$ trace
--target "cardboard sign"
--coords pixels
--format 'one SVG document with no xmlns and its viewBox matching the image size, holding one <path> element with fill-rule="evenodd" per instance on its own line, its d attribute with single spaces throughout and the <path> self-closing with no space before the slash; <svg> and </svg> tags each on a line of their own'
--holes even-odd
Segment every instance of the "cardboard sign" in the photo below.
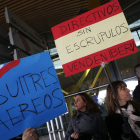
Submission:
<svg viewBox="0 0 140 140">
<path fill-rule="evenodd" d="M 44 52 L 39 54 L 34 55 L 21 59 L 10 62 L 6 64 L 0 65 L 0 139 L 7 140 L 16 136 L 22 133 L 26 128 L 31 127 L 35 128 L 50 120 L 51 120 L 64 113 L 67 112 L 66 106 L 63 94 L 55 70 L 48 52 Z"/>
<path fill-rule="evenodd" d="M 66 76 L 69 76 L 78 73 L 87 69 L 95 67 L 99 65 L 104 62 L 109 62 L 128 55 L 138 52 L 138 50 L 135 43 L 131 33 L 128 25 L 121 8 L 119 2 L 116 0 L 113 1 L 108 3 L 69 20 L 58 25 L 52 28 L 52 30 L 56 45 L 62 65 Z"/>
</svg>

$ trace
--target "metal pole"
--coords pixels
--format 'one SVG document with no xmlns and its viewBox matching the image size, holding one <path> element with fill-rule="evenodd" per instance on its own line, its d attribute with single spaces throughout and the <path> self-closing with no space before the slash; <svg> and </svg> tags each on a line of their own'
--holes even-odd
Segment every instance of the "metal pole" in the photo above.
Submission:
<svg viewBox="0 0 140 140">
<path fill-rule="evenodd" d="M 108 80 L 113 93 L 116 101 L 119 109 L 121 113 L 124 123 L 126 123 L 126 120 L 123 113 L 118 100 L 115 92 L 111 83 L 111 81 L 107 72 L 106 67 L 105 69 L 105 64 L 102 64 L 104 70 Z"/>
<path fill-rule="evenodd" d="M 56 117 L 55 120 L 58 132 L 59 140 L 62 140 L 61 135 L 59 129 L 58 121 Z"/>
<path fill-rule="evenodd" d="M 60 115 L 59 117 L 62 130 L 63 136 L 65 138 L 64 125 L 63 127 L 62 117 Z"/>
<path fill-rule="evenodd" d="M 91 88 L 87 90 L 85 90 L 78 92 L 73 93 L 69 95 L 63 96 L 66 98 L 77 95 L 78 94 L 90 91 L 100 88 L 108 86 L 108 84 L 107 84 L 93 88 Z M 134 77 L 123 79 L 123 81 L 129 80 L 137 77 L 135 75 Z"/>
<path fill-rule="evenodd" d="M 48 130 L 50 140 L 52 140 L 51 132 L 50 129 L 49 122 L 46 122 Z"/>
<path fill-rule="evenodd" d="M 54 140 L 56 140 L 56 137 L 54 127 L 53 120 L 50 120 L 51 125 L 52 129 L 52 133 L 53 133 Z"/>
<path fill-rule="evenodd" d="M 105 87 L 109 85 L 107 84 L 93 88 L 91 88 L 87 90 L 85 90 L 78 92 L 73 93 L 69 95 L 63 96 L 66 98 L 72 96 L 74 96 L 78 94 L 86 92 L 91 91 L 95 89 Z"/>
</svg>

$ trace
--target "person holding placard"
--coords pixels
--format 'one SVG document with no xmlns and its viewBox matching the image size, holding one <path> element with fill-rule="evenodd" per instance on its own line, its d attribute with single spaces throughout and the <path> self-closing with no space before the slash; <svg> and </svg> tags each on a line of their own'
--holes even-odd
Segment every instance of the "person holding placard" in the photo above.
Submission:
<svg viewBox="0 0 140 140">
<path fill-rule="evenodd" d="M 106 100 L 107 105 L 107 109 L 108 115 L 105 119 L 106 125 L 108 129 L 109 134 L 111 138 L 111 140 L 139 140 L 140 138 L 140 104 L 131 100 L 130 90 L 126 87 L 126 84 L 122 81 L 114 81 L 116 82 L 112 82 L 112 86 L 116 94 L 121 107 L 123 113 L 126 120 L 125 124 L 122 117 L 122 116 L 118 107 L 113 93 L 110 85 L 108 85 L 107 90 L 107 102 Z"/>
<path fill-rule="evenodd" d="M 30 127 L 31 128 L 27 128 L 23 133 L 23 134 L 19 136 L 12 139 L 10 140 L 39 140 L 39 138 L 36 132 L 35 133 L 35 129 L 34 129 Z"/>
<path fill-rule="evenodd" d="M 35 129 L 34 129 L 30 127 L 31 128 L 28 128 L 24 131 L 22 136 L 22 140 L 39 140 L 37 133 L 35 131 Z"/>
<path fill-rule="evenodd" d="M 71 119 L 69 123 L 69 125 L 66 134 L 65 140 L 92 140 L 109 140 L 108 133 L 107 135 L 107 130 L 105 126 L 105 124 L 102 117 L 101 118 L 101 113 L 99 109 L 98 104 L 97 104 L 85 93 L 81 93 L 83 94 L 78 94 L 75 96 L 75 100 L 74 104 L 75 106 L 76 112 Z"/>
</svg>

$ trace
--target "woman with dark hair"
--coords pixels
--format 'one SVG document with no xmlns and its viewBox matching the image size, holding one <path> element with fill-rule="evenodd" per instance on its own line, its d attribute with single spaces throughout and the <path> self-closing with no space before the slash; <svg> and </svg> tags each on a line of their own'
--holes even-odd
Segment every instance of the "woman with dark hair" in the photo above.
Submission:
<svg viewBox="0 0 140 140">
<path fill-rule="evenodd" d="M 131 98 L 130 91 L 126 86 L 126 84 L 122 81 L 114 81 L 116 82 L 112 82 L 112 85 L 114 90 L 116 94 L 123 113 L 126 120 L 126 121 L 124 124 L 122 116 L 119 109 L 118 108 L 116 101 L 111 88 L 110 85 L 108 85 L 107 90 L 107 95 L 106 99 L 108 116 L 105 119 L 106 125 L 108 129 L 109 134 L 111 138 L 111 140 L 139 140 L 140 136 L 140 104 L 136 103 L 138 102 L 131 101 Z"/>
<path fill-rule="evenodd" d="M 85 93 L 81 93 L 83 94 L 78 94 L 75 96 L 75 100 L 74 104 L 75 106 L 76 112 L 71 119 L 69 123 L 69 125 L 66 134 L 65 140 L 76 140 L 74 139 L 81 140 L 109 140 L 109 139 L 105 125 L 105 124 L 101 116 L 101 112 L 100 112 L 98 104 L 97 104 Z"/>
</svg>

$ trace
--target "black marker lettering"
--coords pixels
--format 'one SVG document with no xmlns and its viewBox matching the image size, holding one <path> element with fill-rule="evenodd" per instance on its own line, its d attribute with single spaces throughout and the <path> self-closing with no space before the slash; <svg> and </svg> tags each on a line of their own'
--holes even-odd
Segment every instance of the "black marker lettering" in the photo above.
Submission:
<svg viewBox="0 0 140 140">
<path fill-rule="evenodd" d="M 85 27 L 86 33 L 91 32 L 91 31 L 90 27 L 86 27 L 86 29 Z"/>
<path fill-rule="evenodd" d="M 8 85 L 6 83 L 6 87 L 8 91 L 8 93 L 9 93 L 11 97 L 17 97 L 19 92 L 19 86 L 17 81 L 16 80 L 17 86 L 17 91 L 16 95 L 12 95 L 9 90 Z M 25 95 L 25 94 L 24 93 L 24 95 Z"/>
<path fill-rule="evenodd" d="M 0 105 L 1 105 L 5 104 L 8 100 L 8 98 L 6 96 L 0 95 L 2 98 L 5 98 L 5 100 L 1 102 L 0 101 Z"/>
<path fill-rule="evenodd" d="M 93 19 L 88 17 L 94 15 L 92 13 L 88 15 L 85 19 L 86 22 L 92 22 L 94 20 L 87 20 L 88 18 L 91 19 Z"/>
<path fill-rule="evenodd" d="M 115 11 L 114 12 L 118 10 L 119 8 L 119 6 L 115 5 L 119 3 L 117 2 L 115 2 L 112 6 L 114 10 Z M 114 9 L 114 8 L 115 8 L 116 9 Z"/>
<path fill-rule="evenodd" d="M 111 38 L 111 31 L 109 29 L 109 37 L 107 33 L 106 32 L 106 37 L 109 38 Z"/>
<path fill-rule="evenodd" d="M 71 46 L 71 45 L 67 46 L 66 49 L 68 54 L 74 51 L 74 50 L 69 52 L 68 50 L 72 50 L 67 48 Z"/>
<path fill-rule="evenodd" d="M 51 95 L 46 94 L 44 98 L 44 104 L 46 109 L 49 110 L 51 108 L 52 104 L 52 100 L 50 96 Z M 50 100 L 50 105 L 48 107 L 46 101 L 47 96 Z"/>
<path fill-rule="evenodd" d="M 85 59 L 87 66 L 88 67 L 89 67 L 93 64 L 93 60 L 90 58 L 85 58 Z"/>
<path fill-rule="evenodd" d="M 71 32 L 71 29 L 69 23 L 68 24 L 69 29 Z"/>
<path fill-rule="evenodd" d="M 103 41 L 104 41 L 104 40 L 103 36 L 106 35 L 106 32 L 102 32 L 98 33 L 100 34 Z"/>
<path fill-rule="evenodd" d="M 126 51 L 128 50 L 133 51 L 134 51 L 134 44 L 133 47 L 131 43 L 129 44 L 124 44 Z"/>
<path fill-rule="evenodd" d="M 79 27 L 78 22 L 79 21 L 73 21 L 71 22 L 72 24 L 73 29 L 75 29 L 75 25 L 77 27 Z"/>
<path fill-rule="evenodd" d="M 83 34 L 81 29 L 80 31 L 79 29 L 77 37 Z"/>
<path fill-rule="evenodd" d="M 111 29 L 112 38 L 113 37 L 114 37 L 118 34 L 114 35 L 113 33 L 113 30 Z"/>
<path fill-rule="evenodd" d="M 75 61 L 73 64 L 75 70 L 78 70 L 80 68 L 77 68 L 77 63 Z"/>
<path fill-rule="evenodd" d="M 77 49 L 74 50 L 76 50 L 80 49 L 80 48 L 77 44 L 76 42 L 74 45 L 75 48 L 77 45 Z"/>
<path fill-rule="evenodd" d="M 94 58 L 96 64 L 99 64 L 101 62 L 100 59 L 96 58 L 98 59 L 95 58 L 99 56 L 97 55 L 95 55 Z M 98 61 L 100 62 L 97 62 Z"/>
<path fill-rule="evenodd" d="M 121 34 L 121 30 L 120 26 L 116 26 L 115 29 L 117 34 L 120 35 Z"/>
<path fill-rule="evenodd" d="M 27 74 L 20 77 L 18 78 L 22 78 L 23 76 L 24 82 L 29 93 L 30 93 L 30 92 L 27 85 L 25 78 L 25 76 L 32 74 L 30 73 Z"/>
<path fill-rule="evenodd" d="M 79 64 L 81 69 L 82 68 L 82 66 L 85 67 L 85 64 L 84 61 L 82 60 L 82 62 L 79 61 Z M 83 65 L 81 66 L 81 65 Z"/>
<path fill-rule="evenodd" d="M 65 26 L 61 26 L 59 27 L 61 30 L 61 34 L 65 33 L 67 31 L 67 27 Z"/>
<path fill-rule="evenodd" d="M 43 90 L 43 87 L 38 83 L 41 78 L 42 77 L 38 74 L 32 74 L 28 77 L 31 77 L 36 91 L 37 91 L 36 84 L 39 85 Z M 35 80 L 34 80 L 33 76 L 37 76 L 39 78 Z"/>
<path fill-rule="evenodd" d="M 48 74 L 55 78 L 56 81 L 51 84 L 54 84 L 58 82 L 58 81 L 57 77 L 51 73 L 50 74 L 51 70 L 49 69 L 53 68 L 54 70 L 54 67 L 52 66 L 48 68 Z"/>
<path fill-rule="evenodd" d="M 32 110 L 25 110 L 28 108 L 28 104 L 26 103 L 21 104 L 17 105 L 20 107 L 20 112 L 21 112 L 24 119 L 25 119 L 25 117 L 23 113 L 24 112 L 31 112 L 36 114 L 37 116 L 37 112 Z M 21 107 L 24 106 L 24 108 Z"/>
<path fill-rule="evenodd" d="M 126 24 L 124 23 L 119 26 L 123 29 L 124 29 L 126 30 L 122 32 L 124 33 L 128 31 L 128 28 L 122 25 Z"/>
<path fill-rule="evenodd" d="M 62 105 L 63 104 L 63 100 L 55 96 L 54 97 L 54 93 L 56 90 L 60 90 L 60 88 L 57 88 L 52 91 L 52 96 L 62 102 L 58 105 L 53 108 L 56 108 Z M 57 95 L 58 95 L 58 94 L 57 93 Z"/>
<path fill-rule="evenodd" d="M 2 124 L 10 131 L 9 127 L 1 120 L 0 119 L 1 124 L 0 125 Z"/>
<path fill-rule="evenodd" d="M 67 65 L 68 69 L 72 72 L 73 72 L 73 65 L 72 63 L 72 68 L 69 67 L 69 65 Z M 74 63 L 76 63 L 75 61 Z"/>
<path fill-rule="evenodd" d="M 116 49 L 110 49 L 109 51 L 111 59 L 113 57 L 114 58 L 117 54 L 118 56 L 118 51 L 117 53 Z"/>
<path fill-rule="evenodd" d="M 90 45 L 88 44 L 93 44 L 95 43 L 91 42 L 93 39 L 93 37 L 89 37 L 85 39 L 87 43 L 88 47 Z"/>
<path fill-rule="evenodd" d="M 25 96 L 24 90 L 22 86 L 22 84 L 20 80 L 20 76 L 19 79 L 19 80 L 22 91 Z"/>
<path fill-rule="evenodd" d="M 127 53 L 127 51 L 123 48 L 125 47 L 122 46 L 118 47 L 119 54 L 122 55 Z"/>
<path fill-rule="evenodd" d="M 33 104 L 35 111 L 37 115 L 45 111 L 46 110 L 43 110 L 39 112 L 37 111 L 36 107 L 42 105 L 40 104 L 39 104 L 35 106 L 34 101 L 40 98 L 40 97 L 36 98 L 31 100 Z"/>
<path fill-rule="evenodd" d="M 84 40 L 83 39 L 80 43 L 81 48 L 82 47 L 86 47 L 87 45 L 88 44 L 84 44 L 85 43 L 85 40 Z M 83 45 L 82 44 L 83 41 L 84 41 L 84 42 Z"/>
<path fill-rule="evenodd" d="M 97 35 L 99 39 L 99 41 L 98 43 L 95 37 L 93 37 L 96 43 L 99 44 L 101 43 L 101 39 L 100 39 L 99 35 Z"/>
<path fill-rule="evenodd" d="M 85 21 L 86 20 L 81 20 L 85 17 L 82 17 L 78 20 L 80 21 L 80 25 L 84 25 L 86 23 L 81 23 Z"/>
<path fill-rule="evenodd" d="M 6 110 L 8 114 L 13 126 L 18 123 L 22 121 L 23 120 L 20 120 L 14 123 L 13 120 L 17 118 L 19 118 L 19 116 L 12 118 L 11 117 L 9 111 L 10 110 L 16 107 L 12 107 L 12 108 Z"/>
<path fill-rule="evenodd" d="M 103 9 L 104 11 L 100 10 L 103 15 L 106 16 L 105 12 L 105 8 Z"/>
<path fill-rule="evenodd" d="M 43 82 L 45 86 L 45 88 L 50 86 L 51 84 L 50 85 L 46 85 L 45 80 L 46 79 L 49 77 L 44 78 L 42 74 L 43 73 L 48 71 L 46 69 L 45 71 L 41 71 L 40 73 L 43 80 Z"/>
<path fill-rule="evenodd" d="M 101 60 L 104 61 L 103 59 L 108 60 L 106 55 L 105 52 L 103 56 L 103 54 L 100 54 Z"/>
<path fill-rule="evenodd" d="M 101 19 L 99 12 L 100 11 L 97 11 L 93 13 L 95 21 L 96 19 L 95 13 L 96 14 L 97 12 L 100 19 Z"/>
<path fill-rule="evenodd" d="M 113 11 L 113 8 L 110 4 L 107 8 L 108 15 L 109 13 L 110 15 Z"/>
</svg>

